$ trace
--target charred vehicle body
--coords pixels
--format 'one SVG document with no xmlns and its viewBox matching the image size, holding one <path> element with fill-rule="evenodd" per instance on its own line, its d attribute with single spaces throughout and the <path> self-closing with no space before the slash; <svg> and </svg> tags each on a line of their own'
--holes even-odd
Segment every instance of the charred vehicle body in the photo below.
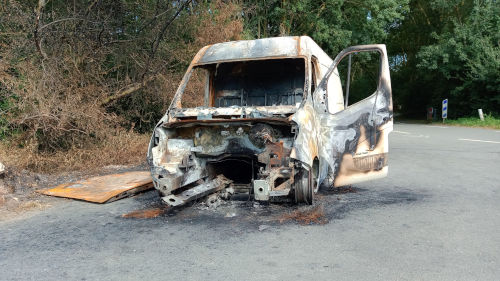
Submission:
<svg viewBox="0 0 500 281">
<path fill-rule="evenodd" d="M 388 168 L 388 135 L 393 127 L 392 99 L 388 60 L 385 45 L 366 45 L 350 47 L 341 51 L 333 61 L 309 36 L 285 37 L 229 42 L 206 46 L 200 50 L 191 63 L 179 87 L 167 112 L 157 125 L 150 142 L 147 156 L 155 187 L 169 206 L 177 206 L 212 193 L 225 197 L 235 193 L 245 193 L 260 201 L 273 201 L 288 200 L 300 203 L 312 204 L 314 195 L 322 184 L 342 186 L 386 176 Z M 348 106 L 345 99 L 337 67 L 342 59 L 359 52 L 375 52 L 380 56 L 376 91 L 363 100 Z"/>
</svg>

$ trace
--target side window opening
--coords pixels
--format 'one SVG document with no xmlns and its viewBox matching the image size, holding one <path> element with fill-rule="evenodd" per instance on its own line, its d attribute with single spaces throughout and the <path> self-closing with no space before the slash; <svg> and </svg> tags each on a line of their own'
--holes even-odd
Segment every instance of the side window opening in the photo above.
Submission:
<svg viewBox="0 0 500 281">
<path fill-rule="evenodd" d="M 342 87 L 344 91 L 344 106 L 346 108 L 362 100 L 375 93 L 378 87 L 380 66 L 380 56 L 378 52 L 364 52 L 360 53 L 352 53 L 344 57 L 338 66 Z"/>
</svg>

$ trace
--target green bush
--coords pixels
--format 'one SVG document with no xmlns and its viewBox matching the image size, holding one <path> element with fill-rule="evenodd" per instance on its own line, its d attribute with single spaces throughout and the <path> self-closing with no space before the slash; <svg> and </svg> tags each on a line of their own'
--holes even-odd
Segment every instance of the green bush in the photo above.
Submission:
<svg viewBox="0 0 500 281">
<path fill-rule="evenodd" d="M 466 117 L 460 118 L 453 120 L 446 120 L 445 122 L 446 124 L 462 126 L 475 127 L 486 127 L 491 128 L 500 129 L 500 118 L 498 118 L 490 114 L 486 114 L 484 117 L 484 121 L 482 121 L 477 117 Z"/>
</svg>

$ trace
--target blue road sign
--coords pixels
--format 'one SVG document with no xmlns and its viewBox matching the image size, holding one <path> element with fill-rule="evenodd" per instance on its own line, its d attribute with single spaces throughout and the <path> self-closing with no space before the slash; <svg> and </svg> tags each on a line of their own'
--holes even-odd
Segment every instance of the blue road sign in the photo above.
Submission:
<svg viewBox="0 0 500 281">
<path fill-rule="evenodd" d="M 444 99 L 442 102 L 442 117 L 443 119 L 447 118 L 448 104 L 448 99 Z"/>
</svg>

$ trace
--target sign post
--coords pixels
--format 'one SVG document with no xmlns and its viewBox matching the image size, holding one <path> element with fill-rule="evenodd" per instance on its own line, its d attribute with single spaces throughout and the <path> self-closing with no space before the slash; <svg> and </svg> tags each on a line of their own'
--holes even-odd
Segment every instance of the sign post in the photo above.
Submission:
<svg viewBox="0 0 500 281">
<path fill-rule="evenodd" d="M 448 103 L 448 99 L 444 99 L 442 102 L 442 116 L 443 122 L 444 124 L 446 117 L 447 119 Z"/>
<path fill-rule="evenodd" d="M 484 117 L 482 109 L 478 109 L 479 116 L 481 121 L 484 121 Z"/>
</svg>

